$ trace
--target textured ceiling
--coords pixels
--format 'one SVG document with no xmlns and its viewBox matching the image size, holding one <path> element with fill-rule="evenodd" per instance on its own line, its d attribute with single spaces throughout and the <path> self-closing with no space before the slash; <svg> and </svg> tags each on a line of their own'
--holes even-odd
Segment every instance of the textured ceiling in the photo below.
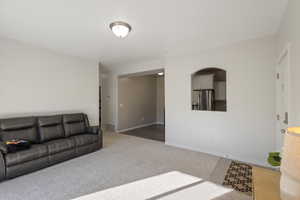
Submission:
<svg viewBox="0 0 300 200">
<path fill-rule="evenodd" d="M 146 59 L 158 59 L 167 55 L 187 53 L 196 50 L 203 50 L 243 40 L 270 35 L 276 33 L 286 6 L 287 0 L 163 0 L 55 0 L 0 0 L 0 36 L 22 41 L 36 46 L 48 48 L 62 53 L 100 61 L 106 65 L 113 65 L 118 63 L 140 61 Z M 118 20 L 127 21 L 134 29 L 127 38 L 123 39 L 116 38 L 109 29 L 109 23 Z"/>
</svg>

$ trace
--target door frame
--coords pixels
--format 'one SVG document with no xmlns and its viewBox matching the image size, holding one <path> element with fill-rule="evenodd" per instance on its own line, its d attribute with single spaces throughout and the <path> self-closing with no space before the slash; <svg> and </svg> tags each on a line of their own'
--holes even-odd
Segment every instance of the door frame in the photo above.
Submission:
<svg viewBox="0 0 300 200">
<path fill-rule="evenodd" d="M 283 58 L 286 57 L 287 59 L 287 79 L 288 77 L 287 86 L 287 91 L 288 97 L 287 95 L 288 109 L 288 113 L 290 113 L 290 102 L 291 96 L 289 95 L 291 95 L 290 91 L 291 81 L 290 62 L 290 48 L 291 44 L 289 43 L 287 43 L 284 48 L 281 52 L 281 53 L 277 61 L 277 66 L 278 68 L 279 67 Z M 277 74 L 277 69 L 276 67 L 276 72 Z"/>
<path fill-rule="evenodd" d="M 287 94 L 286 99 L 287 97 L 287 103 L 288 121 L 286 125 L 287 126 L 289 126 L 290 125 L 291 117 L 290 118 L 291 110 L 290 108 L 291 102 L 290 103 L 291 98 L 291 94 L 290 90 L 291 82 L 290 61 L 290 48 L 291 44 L 289 43 L 287 43 L 281 52 L 278 58 L 276 65 L 276 82 L 278 81 L 277 76 L 282 61 L 285 57 L 287 60 L 287 64 L 286 68 L 287 74 L 287 79 L 285 89 L 286 87 Z M 278 144 L 279 142 L 277 140 L 278 139 L 277 134 L 281 133 L 280 132 L 280 130 L 278 128 L 278 123 L 282 123 L 278 121 L 281 120 L 282 120 L 283 116 L 282 117 L 281 115 L 279 120 L 277 117 L 275 127 L 276 133 L 276 148 L 278 148 Z M 277 102 L 278 100 L 278 90 L 276 86 L 276 116 L 280 115 L 279 114 Z M 282 149 L 276 149 L 279 151 Z M 277 86 L 277 82 L 275 85 Z"/>
<path fill-rule="evenodd" d="M 156 74 L 159 72 L 163 71 L 164 73 L 164 80 L 165 82 L 166 72 L 166 71 L 164 67 L 158 67 L 160 68 L 156 68 L 143 71 L 131 72 L 121 72 L 123 73 L 116 74 L 113 76 L 114 88 L 114 92 L 115 100 L 114 98 L 113 108 L 115 112 L 115 115 L 113 116 L 115 124 L 114 131 L 117 132 L 121 132 L 126 129 L 119 129 L 119 108 L 120 104 L 119 99 L 119 79 L 123 77 L 141 76 L 146 75 Z M 164 94 L 166 94 L 166 88 L 165 83 L 164 86 Z M 164 115 L 164 126 L 166 123 L 166 118 Z M 166 95 L 164 97 L 164 102 L 165 104 L 166 96 Z"/>
</svg>

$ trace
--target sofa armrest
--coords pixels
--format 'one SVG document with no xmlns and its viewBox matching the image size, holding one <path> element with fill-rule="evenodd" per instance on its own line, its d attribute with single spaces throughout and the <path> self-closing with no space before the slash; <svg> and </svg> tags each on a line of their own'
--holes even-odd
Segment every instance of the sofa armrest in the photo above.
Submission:
<svg viewBox="0 0 300 200">
<path fill-rule="evenodd" d="M 0 152 L 4 154 L 7 154 L 8 153 L 8 149 L 6 145 L 3 141 L 0 141 Z"/>
<path fill-rule="evenodd" d="M 88 128 L 88 133 L 95 134 L 96 135 L 100 135 L 101 133 L 101 131 L 98 126 L 91 126 L 89 127 Z"/>
<path fill-rule="evenodd" d="M 99 148 L 102 148 L 103 146 L 103 139 L 102 130 L 97 126 L 91 126 L 89 127 L 88 128 L 88 133 L 89 133 L 93 134 L 98 135 L 99 141 Z"/>
<path fill-rule="evenodd" d="M 6 168 L 5 164 L 4 157 L 3 153 L 0 152 L 0 181 L 2 181 L 6 179 Z"/>
</svg>

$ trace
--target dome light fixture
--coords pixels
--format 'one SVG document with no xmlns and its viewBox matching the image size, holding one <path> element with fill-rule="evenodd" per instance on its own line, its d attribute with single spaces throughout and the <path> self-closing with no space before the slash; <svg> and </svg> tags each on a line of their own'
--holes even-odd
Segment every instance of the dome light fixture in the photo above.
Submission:
<svg viewBox="0 0 300 200">
<path fill-rule="evenodd" d="M 112 22 L 109 26 L 112 31 L 116 36 L 120 38 L 124 38 L 128 35 L 132 28 L 131 27 L 128 23 L 120 21 L 115 21 L 117 22 Z"/>
<path fill-rule="evenodd" d="M 163 76 L 164 74 L 164 72 L 159 72 L 158 74 L 159 76 Z"/>
</svg>

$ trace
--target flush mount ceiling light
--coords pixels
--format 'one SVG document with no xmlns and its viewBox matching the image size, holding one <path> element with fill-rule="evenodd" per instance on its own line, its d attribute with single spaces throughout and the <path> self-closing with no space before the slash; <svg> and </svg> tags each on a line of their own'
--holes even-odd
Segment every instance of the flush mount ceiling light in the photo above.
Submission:
<svg viewBox="0 0 300 200">
<path fill-rule="evenodd" d="M 161 76 L 165 74 L 163 72 L 159 72 L 158 75 Z"/>
<path fill-rule="evenodd" d="M 131 30 L 131 26 L 128 23 L 120 21 L 116 21 L 116 22 L 111 23 L 109 26 L 112 31 L 116 36 L 120 38 L 124 38 L 128 35 Z"/>
</svg>

